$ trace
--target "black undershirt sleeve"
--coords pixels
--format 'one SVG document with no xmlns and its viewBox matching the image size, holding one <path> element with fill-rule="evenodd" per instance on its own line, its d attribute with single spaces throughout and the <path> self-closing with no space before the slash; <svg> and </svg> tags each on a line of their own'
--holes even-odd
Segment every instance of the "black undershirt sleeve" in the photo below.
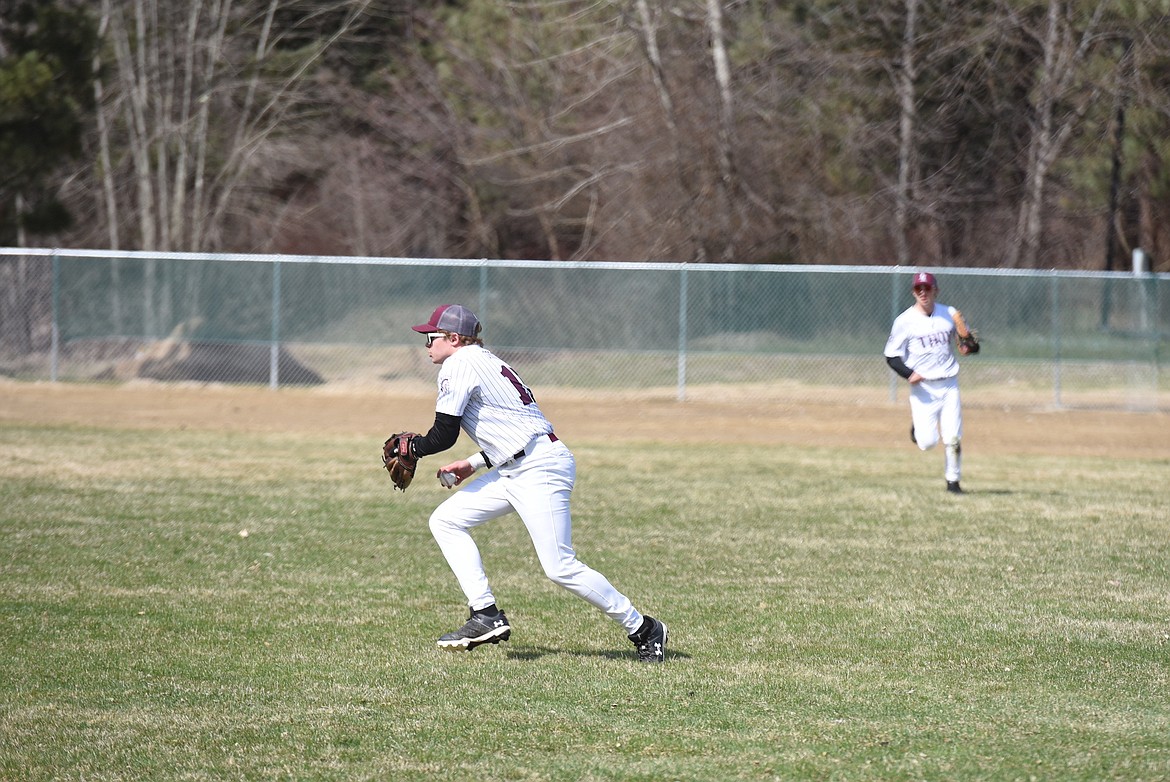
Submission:
<svg viewBox="0 0 1170 782">
<path fill-rule="evenodd" d="M 436 412 L 434 423 L 427 434 L 413 438 L 411 442 L 411 450 L 415 456 L 419 458 L 444 451 L 455 445 L 460 432 L 461 417 L 444 413 Z"/>
<path fill-rule="evenodd" d="M 886 361 L 889 367 L 900 376 L 905 379 L 909 379 L 913 372 L 905 363 L 901 356 L 887 356 Z"/>
</svg>

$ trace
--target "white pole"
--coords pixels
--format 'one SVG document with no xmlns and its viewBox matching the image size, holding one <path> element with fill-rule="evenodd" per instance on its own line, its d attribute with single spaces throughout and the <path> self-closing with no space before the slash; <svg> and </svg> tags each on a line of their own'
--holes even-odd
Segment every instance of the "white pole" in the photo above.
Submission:
<svg viewBox="0 0 1170 782">
<path fill-rule="evenodd" d="M 1143 249 L 1139 247 L 1134 249 L 1132 253 L 1132 264 L 1133 272 L 1136 276 L 1148 272 L 1148 256 Z"/>
<path fill-rule="evenodd" d="M 1138 314 L 1138 328 L 1143 334 L 1150 330 L 1150 300 L 1148 286 L 1140 282 L 1138 284 L 1140 303 Z M 1135 248 L 1132 253 L 1132 265 L 1134 277 L 1141 277 L 1147 274 L 1149 270 L 1148 255 L 1142 248 Z"/>
</svg>

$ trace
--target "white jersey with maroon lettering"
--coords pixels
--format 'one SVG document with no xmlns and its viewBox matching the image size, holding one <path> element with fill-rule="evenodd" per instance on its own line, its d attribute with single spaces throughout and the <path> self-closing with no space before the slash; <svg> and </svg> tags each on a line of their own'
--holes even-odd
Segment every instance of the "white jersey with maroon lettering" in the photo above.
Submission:
<svg viewBox="0 0 1170 782">
<path fill-rule="evenodd" d="M 953 317 L 954 307 L 936 302 L 931 315 L 925 315 L 915 305 L 908 308 L 895 319 L 883 353 L 888 357 L 901 357 L 907 366 L 928 380 L 937 380 L 954 377 L 959 373 L 959 364 L 951 345 L 955 329 Z"/>
<path fill-rule="evenodd" d="M 470 530 L 512 511 L 521 517 L 547 577 L 606 613 L 630 635 L 642 626 L 643 614 L 599 572 L 579 560 L 572 545 L 570 497 L 576 479 L 576 460 L 564 443 L 552 436 L 553 428 L 514 369 L 490 351 L 477 345 L 462 345 L 442 362 L 438 377 L 437 413 L 461 416 L 461 426 L 497 468 L 481 474 L 438 506 L 430 517 L 430 529 L 474 611 L 497 603 Z"/>
<path fill-rule="evenodd" d="M 553 432 L 553 428 L 537 404 L 530 389 L 523 383 L 516 371 L 486 348 L 476 345 L 466 345 L 456 351 L 442 363 L 438 375 L 437 412 L 461 417 L 461 425 L 466 433 L 485 453 L 492 464 L 501 464 L 526 447 L 535 437 Z"/>
<path fill-rule="evenodd" d="M 945 475 L 947 482 L 959 482 L 961 473 L 960 441 L 964 432 L 958 381 L 959 365 L 953 346 L 955 307 L 936 302 L 932 313 L 926 316 L 915 304 L 903 312 L 895 319 L 883 354 L 888 357 L 901 357 L 909 368 L 925 379 L 910 386 L 910 404 L 915 444 L 923 451 L 929 450 L 941 441 L 946 445 Z"/>
</svg>

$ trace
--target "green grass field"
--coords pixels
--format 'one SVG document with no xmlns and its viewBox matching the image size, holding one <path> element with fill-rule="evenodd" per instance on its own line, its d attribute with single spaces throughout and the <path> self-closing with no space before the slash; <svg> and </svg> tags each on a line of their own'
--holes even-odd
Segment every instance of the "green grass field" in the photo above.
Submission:
<svg viewBox="0 0 1170 782">
<path fill-rule="evenodd" d="M 369 441 L 354 437 L 5 425 L 0 434 L 0 779 L 19 780 L 1130 780 L 1170 779 L 1170 462 L 1144 460 L 968 455 L 965 497 L 942 492 L 941 461 L 913 450 L 732 447 L 715 460 L 686 445 L 607 447 L 576 441 L 575 543 L 580 556 L 672 629 L 667 665 L 639 665 L 622 631 L 594 609 L 544 580 L 518 518 L 503 518 L 477 533 L 495 589 L 514 626 L 511 642 L 461 655 L 438 652 L 433 640 L 466 618 L 461 594 L 426 529 L 429 512 L 446 494 L 431 480 L 394 494 Z"/>
</svg>

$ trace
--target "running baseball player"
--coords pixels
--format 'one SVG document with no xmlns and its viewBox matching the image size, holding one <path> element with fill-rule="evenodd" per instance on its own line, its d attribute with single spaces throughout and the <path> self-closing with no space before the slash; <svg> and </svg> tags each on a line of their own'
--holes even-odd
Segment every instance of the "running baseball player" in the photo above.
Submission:
<svg viewBox="0 0 1170 782">
<path fill-rule="evenodd" d="M 912 290 L 915 303 L 896 317 L 886 343 L 884 355 L 890 368 L 910 383 L 911 438 L 923 452 L 932 448 L 941 440 L 945 447 L 945 477 L 947 491 L 961 495 L 961 444 L 963 427 L 958 375 L 960 367 L 952 346 L 956 339 L 962 354 L 977 353 L 980 347 L 978 339 L 967 327 L 962 315 L 955 307 L 937 302 L 938 286 L 934 274 L 919 271 L 912 279 Z"/>
<path fill-rule="evenodd" d="M 574 456 L 556 434 L 516 370 L 484 347 L 478 317 L 462 305 L 443 305 L 436 308 L 427 322 L 412 329 L 425 335 L 429 358 L 439 367 L 435 421 L 426 435 L 409 435 L 400 446 L 387 446 L 417 459 L 444 451 L 455 445 L 461 428 L 483 450 L 443 465 L 435 474 L 446 488 L 461 485 L 477 473 L 481 474 L 438 506 L 430 517 L 430 529 L 467 599 L 471 615 L 463 626 L 438 638 L 439 648 L 467 652 L 481 645 L 509 640 L 511 627 L 490 586 L 471 530 L 497 517 L 516 511 L 525 525 L 547 578 L 598 608 L 623 628 L 642 662 L 659 663 L 665 659 L 668 634 L 666 624 L 642 613 L 602 575 L 579 560 L 571 542 L 570 496 L 577 474 Z"/>
</svg>

